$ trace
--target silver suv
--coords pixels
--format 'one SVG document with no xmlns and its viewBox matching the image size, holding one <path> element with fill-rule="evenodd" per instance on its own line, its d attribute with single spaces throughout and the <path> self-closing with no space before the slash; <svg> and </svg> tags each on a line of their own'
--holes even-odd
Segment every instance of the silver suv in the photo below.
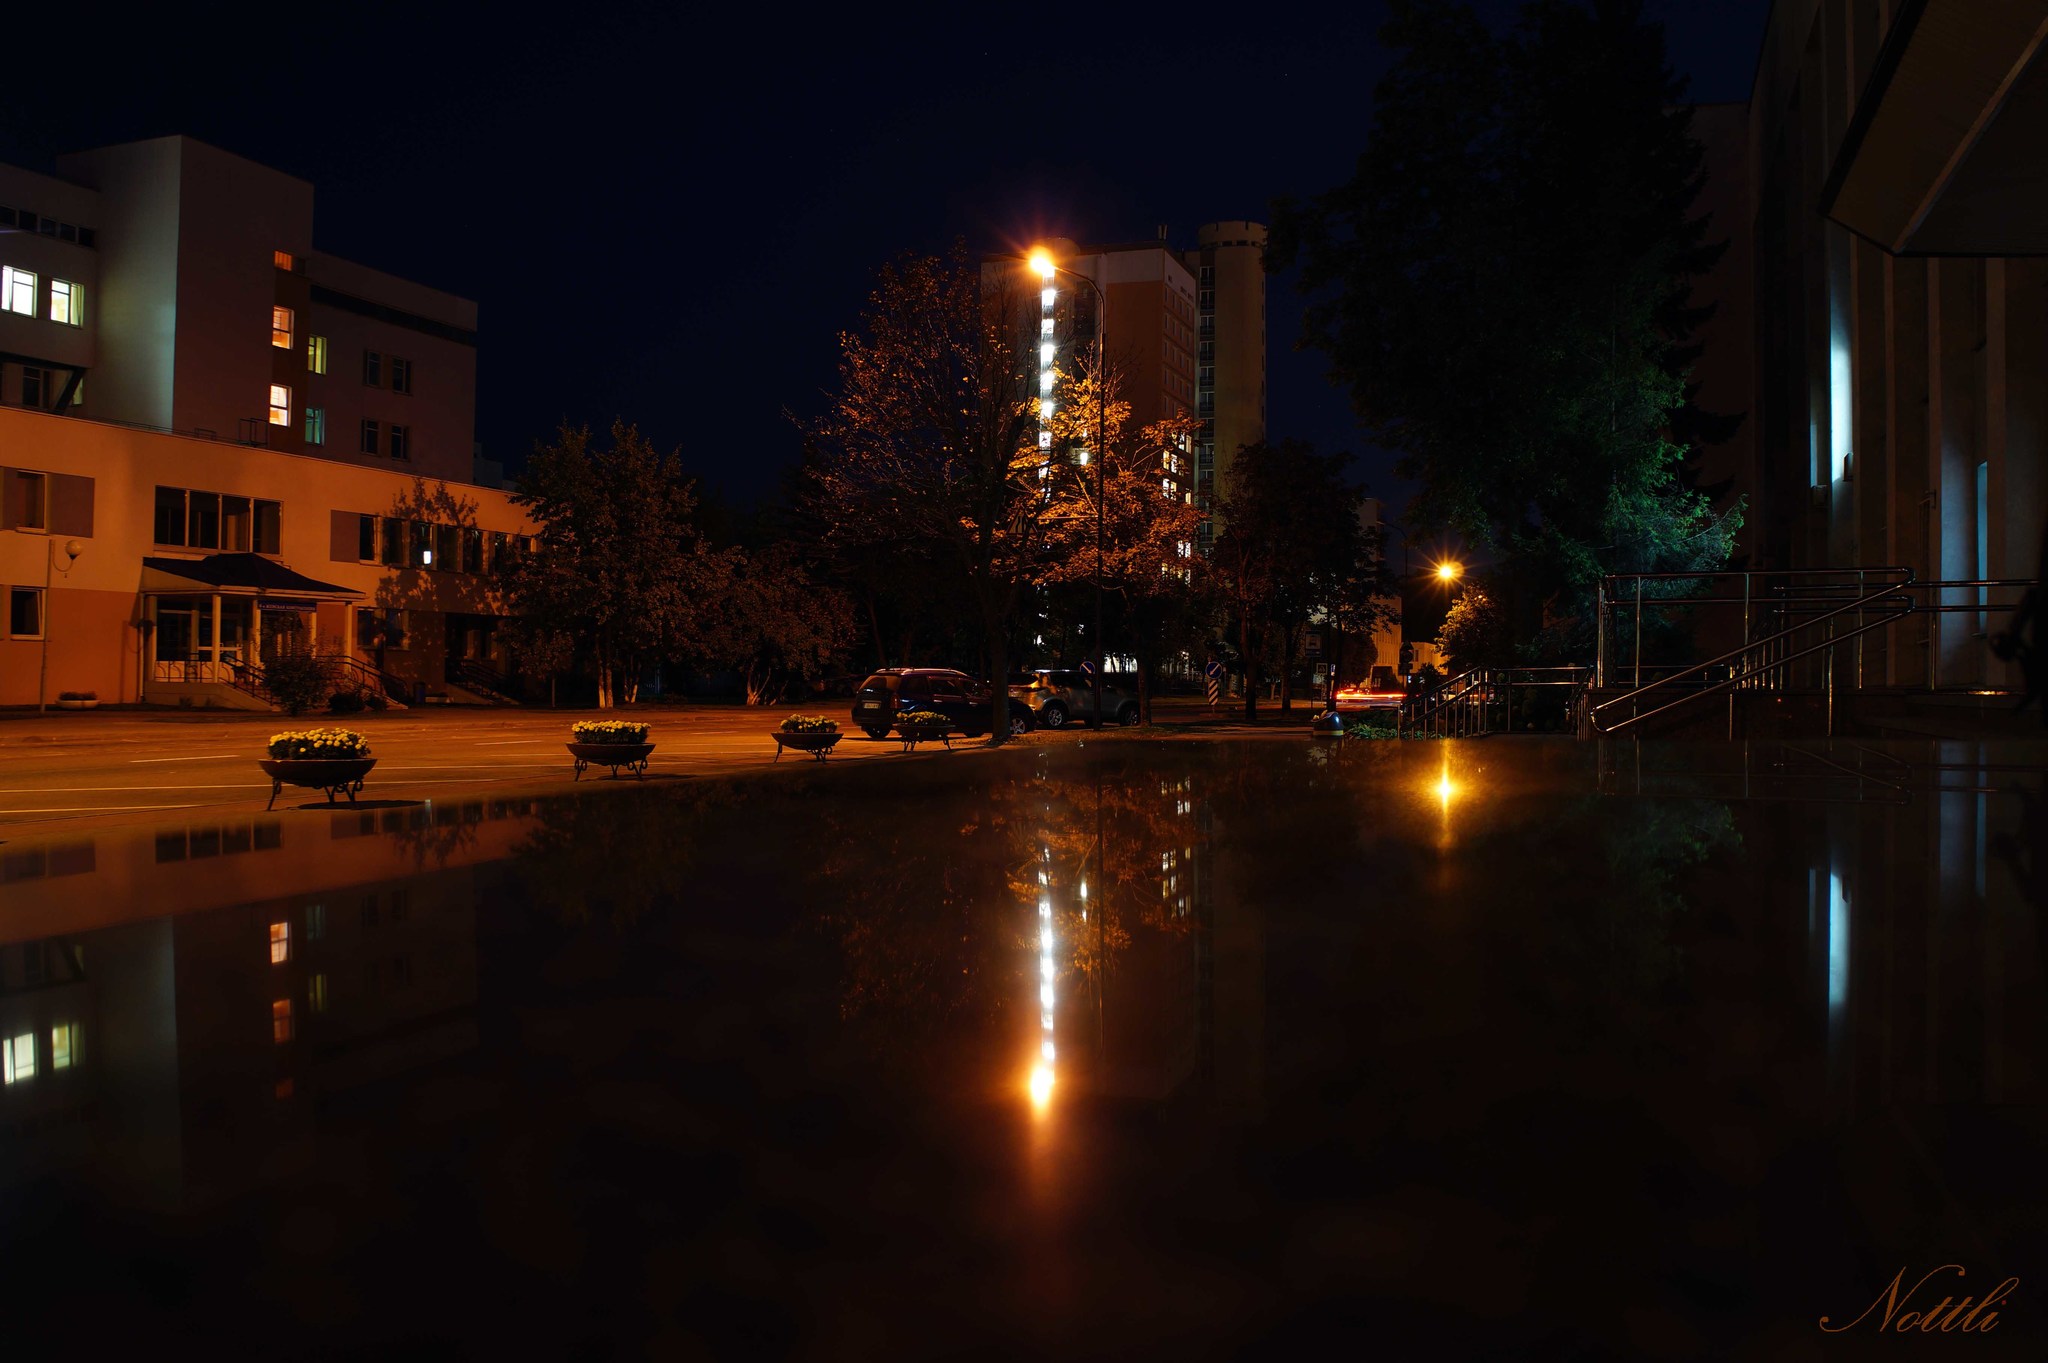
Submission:
<svg viewBox="0 0 2048 1363">
<path fill-rule="evenodd" d="M 1009 695 L 1029 706 L 1037 724 L 1050 729 L 1059 729 L 1074 721 L 1085 722 L 1093 712 L 1093 684 L 1088 674 L 1078 670 L 1041 670 L 1037 672 L 1012 676 Z M 1103 706 L 1112 723 L 1133 727 L 1140 722 L 1140 707 L 1134 694 L 1116 680 L 1106 679 L 1103 686 Z"/>
</svg>

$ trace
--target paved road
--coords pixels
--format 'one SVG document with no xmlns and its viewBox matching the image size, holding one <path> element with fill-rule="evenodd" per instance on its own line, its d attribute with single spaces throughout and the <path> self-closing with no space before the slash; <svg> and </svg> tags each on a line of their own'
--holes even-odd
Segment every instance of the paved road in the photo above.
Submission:
<svg viewBox="0 0 2048 1363">
<path fill-rule="evenodd" d="M 597 712 L 530 710 L 425 709 L 347 717 L 97 711 L 0 718 L 0 838 L 17 838 L 61 827 L 155 822 L 201 808 L 212 812 L 262 810 L 272 790 L 256 765 L 271 734 L 281 729 L 343 725 L 366 732 L 378 761 L 364 797 L 407 799 L 479 794 L 542 793 L 571 788 L 574 769 L 564 745 L 570 724 Z M 752 710 L 728 706 L 664 706 L 603 716 L 645 718 L 656 727 L 648 780 L 776 770 L 768 733 L 790 710 Z M 906 756 L 898 743 L 850 731 L 834 751 L 832 762 L 955 760 L 983 746 L 980 740 L 956 740 L 954 752 L 927 746 Z M 1162 706 L 1159 729 L 1109 732 L 1109 741 L 1185 736 L 1208 730 L 1237 731 L 1197 705 Z M 280 809 L 325 803 L 317 793 L 288 789 L 277 801 Z M 1058 734 L 1036 733 L 1032 744 L 1089 741 L 1085 731 L 1071 729 Z M 1251 732 L 1297 735 L 1307 716 L 1299 711 L 1285 724 Z M 809 760 L 791 753 L 778 766 L 789 770 Z"/>
</svg>

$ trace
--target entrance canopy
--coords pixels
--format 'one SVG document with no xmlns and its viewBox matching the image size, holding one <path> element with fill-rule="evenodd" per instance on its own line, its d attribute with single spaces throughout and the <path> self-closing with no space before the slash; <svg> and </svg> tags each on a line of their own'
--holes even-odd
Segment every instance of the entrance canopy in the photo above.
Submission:
<svg viewBox="0 0 2048 1363">
<path fill-rule="evenodd" d="M 220 553 L 197 559 L 144 557 L 142 589 L 146 593 L 208 593 L 265 595 L 284 592 L 295 598 L 336 601 L 360 598 L 360 592 L 304 576 L 264 556 L 252 553 Z"/>
<path fill-rule="evenodd" d="M 2048 253 L 2048 160 L 2040 152 L 2048 127 L 2048 67 L 2042 57 L 2048 18 L 2038 0 L 1906 0 L 1900 5 L 1821 199 L 1824 213 L 1893 254 L 2023 255 Z"/>
</svg>

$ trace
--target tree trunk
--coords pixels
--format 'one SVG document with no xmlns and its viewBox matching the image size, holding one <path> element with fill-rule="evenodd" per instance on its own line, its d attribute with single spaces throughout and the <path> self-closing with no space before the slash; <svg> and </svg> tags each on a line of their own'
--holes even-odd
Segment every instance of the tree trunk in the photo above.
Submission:
<svg viewBox="0 0 2048 1363">
<path fill-rule="evenodd" d="M 1256 655 L 1252 647 L 1253 632 L 1248 615 L 1240 614 L 1240 649 L 1244 672 L 1244 720 L 1249 723 L 1256 723 L 1258 667 Z"/>
<path fill-rule="evenodd" d="M 1010 735 L 1007 682 L 1007 630 L 1000 612 L 984 608 L 986 645 L 992 672 L 990 679 L 991 704 L 989 741 L 992 745 L 1006 742 Z"/>
<path fill-rule="evenodd" d="M 1148 656 L 1141 656 L 1137 659 L 1138 665 L 1137 680 L 1139 696 L 1140 718 L 1142 724 L 1149 726 L 1153 723 L 1151 681 L 1154 661 Z"/>
<path fill-rule="evenodd" d="M 864 598 L 871 629 L 871 635 L 877 656 L 877 668 L 886 668 L 889 664 L 873 595 Z"/>
<path fill-rule="evenodd" d="M 1301 632 L 1300 627 L 1293 625 L 1284 627 L 1280 682 L 1280 710 L 1283 715 L 1291 714 L 1291 692 L 1292 666 L 1295 659 L 1296 645 Z"/>
</svg>

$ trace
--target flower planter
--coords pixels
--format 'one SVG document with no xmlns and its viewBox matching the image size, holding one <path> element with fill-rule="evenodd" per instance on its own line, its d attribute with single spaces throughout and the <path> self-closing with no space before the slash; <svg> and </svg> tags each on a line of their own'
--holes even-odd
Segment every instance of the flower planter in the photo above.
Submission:
<svg viewBox="0 0 2048 1363">
<path fill-rule="evenodd" d="M 617 778 L 621 768 L 634 772 L 637 779 L 643 779 L 649 756 L 655 747 L 654 743 L 593 743 L 571 742 L 566 745 L 575 761 L 575 779 L 579 780 L 587 767 L 600 766 L 608 768 L 613 778 Z"/>
<path fill-rule="evenodd" d="M 95 708 L 99 703 L 96 698 L 84 699 L 72 699 L 60 698 L 54 703 L 58 708 L 69 710 L 87 710 Z"/>
<path fill-rule="evenodd" d="M 940 742 L 950 751 L 950 740 L 959 731 L 949 726 L 926 724 L 907 724 L 898 723 L 895 727 L 897 735 L 903 744 L 903 751 L 909 752 L 920 742 L 935 741 Z"/>
<path fill-rule="evenodd" d="M 841 733 L 830 731 L 801 731 L 793 732 L 773 731 L 771 735 L 777 746 L 775 761 L 779 760 L 785 748 L 810 754 L 818 761 L 822 762 L 826 760 L 831 750 L 841 739 Z"/>
<path fill-rule="evenodd" d="M 330 804 L 335 802 L 344 794 L 353 804 L 366 776 L 376 763 L 376 757 L 351 759 L 262 759 L 258 765 L 273 781 L 271 796 L 265 810 L 272 808 L 278 795 L 285 785 L 320 789 L 327 794 Z"/>
</svg>

